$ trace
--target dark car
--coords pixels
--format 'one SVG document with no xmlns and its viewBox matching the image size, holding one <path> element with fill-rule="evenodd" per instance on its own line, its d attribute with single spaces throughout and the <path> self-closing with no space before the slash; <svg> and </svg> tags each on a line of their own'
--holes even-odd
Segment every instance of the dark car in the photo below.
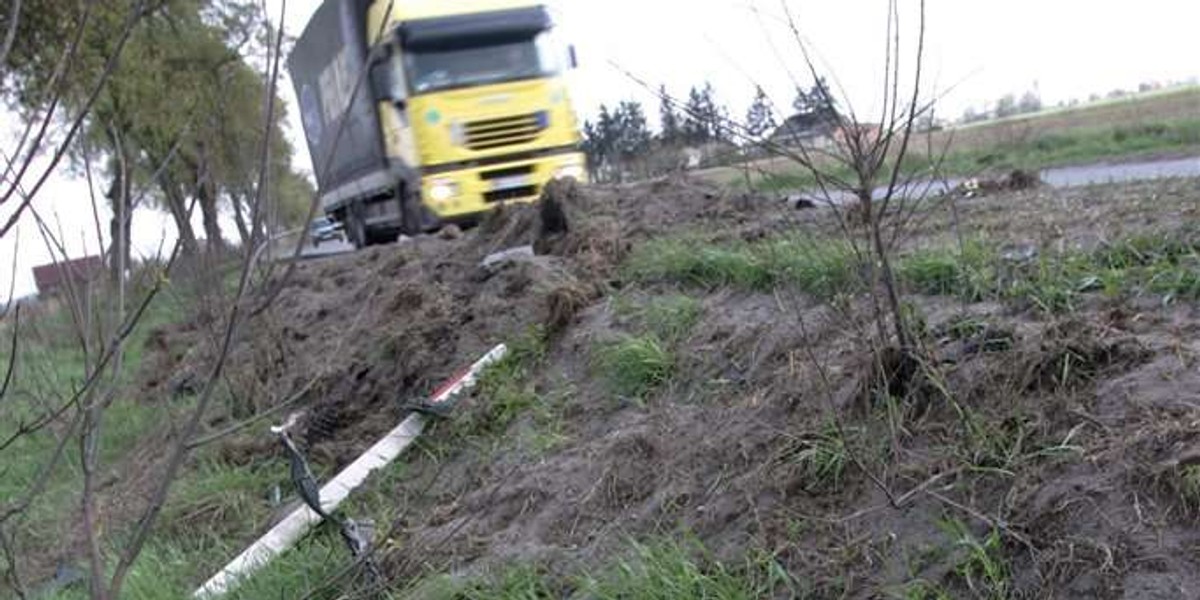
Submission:
<svg viewBox="0 0 1200 600">
<path fill-rule="evenodd" d="M 309 228 L 309 236 L 314 247 L 319 246 L 321 242 L 336 240 L 340 241 L 344 241 L 344 233 L 341 224 L 327 217 L 320 217 L 313 220 Z"/>
</svg>

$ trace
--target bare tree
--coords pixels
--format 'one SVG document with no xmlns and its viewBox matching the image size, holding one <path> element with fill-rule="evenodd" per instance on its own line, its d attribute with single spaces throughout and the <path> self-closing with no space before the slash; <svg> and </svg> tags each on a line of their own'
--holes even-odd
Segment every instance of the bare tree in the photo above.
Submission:
<svg viewBox="0 0 1200 600">
<path fill-rule="evenodd" d="M 64 469 L 69 461 L 78 460 L 78 503 L 82 553 L 87 557 L 89 595 L 97 600 L 120 597 L 132 568 L 154 530 L 166 496 L 182 471 L 222 379 L 229 350 L 246 320 L 248 298 L 251 294 L 255 233 L 236 266 L 237 287 L 231 298 L 222 296 L 223 285 L 205 286 L 216 291 L 200 298 L 220 328 L 208 372 L 195 406 L 183 421 L 174 424 L 169 413 L 163 415 L 164 430 L 171 430 L 165 462 L 155 473 L 151 497 L 124 544 L 110 533 L 126 524 L 110 522 L 101 507 L 101 474 L 105 469 L 105 431 L 110 425 L 112 407 L 130 400 L 124 376 L 126 342 L 165 293 L 179 293 L 176 259 L 195 241 L 182 226 L 177 241 L 134 272 L 131 257 L 130 221 L 147 190 L 134 194 L 137 180 L 161 183 L 160 189 L 180 192 L 167 204 L 178 221 L 189 222 L 196 207 L 215 220 L 218 192 L 212 184 L 210 155 L 181 152 L 194 129 L 189 121 L 153 147 L 133 138 L 131 124 L 100 119 L 91 109 L 107 90 L 127 40 L 151 9 L 140 1 L 133 3 L 95 81 L 88 83 L 77 113 L 68 120 L 46 168 L 34 174 L 33 157 L 44 153 L 62 98 L 50 96 L 42 119 L 31 119 L 16 148 L 5 153 L 3 201 L 16 203 L 0 234 L 8 237 L 18 223 L 32 218 L 57 267 L 70 271 L 67 239 L 39 212 L 37 198 L 47 179 L 61 174 L 60 161 L 69 155 L 82 157 L 94 226 L 93 243 L 104 248 L 110 268 L 109 276 L 97 279 L 67 272 L 60 301 L 70 327 L 31 335 L 18 307 L 4 329 L 9 343 L 0 392 L 0 465 L 22 449 L 22 442 L 37 436 L 50 443 L 47 451 L 18 457 L 34 467 L 24 492 L 0 502 L 0 580 L 21 599 L 29 595 L 17 530 L 31 508 L 45 501 L 53 482 L 69 476 Z M 247 230 L 262 232 L 272 197 L 269 187 L 272 156 L 278 149 L 276 98 L 283 39 L 282 26 L 270 31 L 268 72 L 262 74 L 264 100 L 258 154 L 239 205 L 248 219 Z M 66 382 L 21 360 L 37 350 L 30 344 L 51 334 L 57 347 L 81 360 L 84 372 L 78 380 Z M 80 17 L 72 22 L 72 35 L 45 89 L 56 90 L 54 83 L 80 77 L 75 57 L 98 24 L 87 18 L 94 3 L 86 3 Z M 110 181 L 104 194 L 95 194 L 94 149 L 82 131 L 102 131 Z M 184 275 L 218 283 L 223 276 L 217 263 L 207 261 Z M 196 192 L 189 200 L 175 175 L 191 171 Z M 109 227 L 101 227 L 102 206 L 113 209 Z M 17 2 L 7 28 L 15 31 Z"/>
</svg>

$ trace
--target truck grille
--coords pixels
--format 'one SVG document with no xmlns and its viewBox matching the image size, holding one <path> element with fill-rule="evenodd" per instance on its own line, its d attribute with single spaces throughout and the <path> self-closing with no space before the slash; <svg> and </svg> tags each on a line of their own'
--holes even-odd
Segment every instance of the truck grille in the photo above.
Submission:
<svg viewBox="0 0 1200 600">
<path fill-rule="evenodd" d="M 480 177 L 486 181 L 495 180 L 510 177 L 517 177 L 531 175 L 534 170 L 533 165 L 523 165 L 521 166 L 490 170 L 481 172 Z"/>
<path fill-rule="evenodd" d="M 465 127 L 466 146 L 472 150 L 480 151 L 533 142 L 548 125 L 548 120 L 545 111 L 527 114 L 468 122 Z"/>
<path fill-rule="evenodd" d="M 484 193 L 485 202 L 490 203 L 502 202 L 512 200 L 529 199 L 538 196 L 538 188 L 535 184 L 516 188 L 501 190 L 490 191 Z"/>
</svg>

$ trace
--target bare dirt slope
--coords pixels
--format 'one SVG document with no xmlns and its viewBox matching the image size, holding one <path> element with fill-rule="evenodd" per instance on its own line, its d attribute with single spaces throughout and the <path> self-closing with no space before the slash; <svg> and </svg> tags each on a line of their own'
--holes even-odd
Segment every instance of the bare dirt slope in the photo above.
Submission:
<svg viewBox="0 0 1200 600">
<path fill-rule="evenodd" d="M 275 306 L 255 319 L 235 349 L 229 381 L 245 413 L 215 417 L 212 430 L 287 400 L 308 412 L 305 446 L 326 471 L 346 464 L 403 416 L 403 403 L 419 397 L 497 343 L 514 344 L 522 362 L 512 379 L 467 399 L 453 419 L 434 427 L 391 494 L 402 513 L 385 544 L 385 572 L 402 583 L 433 572 L 471 574 L 512 561 L 537 565 L 570 592 L 570 577 L 624 551 L 630 539 L 691 534 L 730 565 L 764 552 L 794 578 L 779 596 L 875 598 L 941 589 L 951 597 L 1156 598 L 1200 596 L 1200 482 L 1187 479 L 1200 461 L 1200 312 L 1193 301 L 1146 293 L 1114 297 L 1085 293 L 1069 312 L 1050 314 L 1021 303 L 913 295 L 907 299 L 924 320 L 925 345 L 938 374 L 890 403 L 864 399 L 869 358 L 845 312 L 806 294 L 636 279 L 621 264 L 647 244 L 691 231 L 713 246 L 765 239 L 790 231 L 830 232 L 829 211 L 803 211 L 686 180 L 622 188 L 554 191 L 563 214 L 543 206 L 507 211 L 457 240 L 430 238 L 302 264 Z M 962 232 L 1011 248 L 1088 249 L 1128 235 L 1175 231 L 1198 218 L 1198 183 L 1176 181 L 1132 186 L 1019 192 L 976 198 L 919 217 L 906 249 L 953 242 Z M 604 351 L 674 318 L 654 312 L 662 299 L 688 298 L 686 327 L 658 334 L 667 367 L 646 389 L 624 387 Z M 146 371 L 148 398 L 183 390 L 200 361 L 194 329 L 161 331 Z M 233 436 L 220 445 L 229 462 L 254 462 L 279 450 L 257 431 Z M 489 252 L 532 243 L 538 254 L 484 269 L 479 263 Z"/>
</svg>

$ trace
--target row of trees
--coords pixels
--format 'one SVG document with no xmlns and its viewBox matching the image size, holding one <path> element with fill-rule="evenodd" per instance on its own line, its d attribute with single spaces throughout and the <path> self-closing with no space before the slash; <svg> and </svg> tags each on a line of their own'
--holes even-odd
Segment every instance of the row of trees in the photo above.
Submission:
<svg viewBox="0 0 1200 600">
<path fill-rule="evenodd" d="M 973 107 L 966 108 L 960 121 L 970 123 L 1040 111 L 1044 106 L 1041 98 L 1037 91 L 1031 90 L 1022 95 L 1019 99 L 1013 94 L 1007 94 L 996 101 L 992 110 L 980 110 Z M 1141 82 L 1137 87 L 1137 93 L 1147 93 L 1157 90 L 1194 85 L 1198 82 L 1194 79 L 1168 82 L 1152 81 Z M 1125 89 L 1117 88 L 1104 94 L 1094 93 L 1088 95 L 1086 102 L 1098 102 L 1104 99 L 1117 99 L 1132 95 L 1134 92 Z M 1057 107 L 1073 107 L 1084 103 L 1078 97 L 1058 102 Z"/>
<path fill-rule="evenodd" d="M 594 168 L 601 170 L 622 168 L 655 151 L 675 151 L 684 147 L 701 147 L 712 144 L 734 146 L 752 145 L 769 137 L 781 124 L 779 111 L 761 86 L 756 86 L 753 99 L 742 120 L 734 118 L 727 107 L 718 101 L 714 87 L 709 83 L 691 88 L 685 98 L 674 97 L 663 85 L 658 90 L 659 127 L 655 130 L 650 127 L 643 106 L 635 100 L 622 101 L 615 107 L 601 106 L 595 121 L 587 120 L 584 125 L 584 146 Z M 819 79 L 810 89 L 798 88 L 791 106 L 792 114 L 829 116 L 836 114 L 837 108 L 823 79 Z"/>
<path fill-rule="evenodd" d="M 620 101 L 612 110 L 606 105 L 601 106 L 595 121 L 587 120 L 584 125 L 584 146 L 595 178 L 604 178 L 607 173 L 623 170 L 649 154 L 666 149 L 676 149 L 686 146 L 696 146 L 726 141 L 721 125 L 726 119 L 727 110 L 716 102 L 714 87 L 707 83 L 701 87 L 693 87 L 685 103 L 671 96 L 663 85 L 659 91 L 659 128 L 657 133 L 650 128 L 644 107 L 635 100 Z"/>
<path fill-rule="evenodd" d="M 989 111 L 978 111 L 973 108 L 967 108 L 962 117 L 962 122 L 967 123 L 979 122 L 995 118 L 1003 118 L 1023 114 L 1035 113 L 1042 110 L 1043 104 L 1038 91 L 1030 90 L 1023 94 L 1019 99 L 1013 94 L 1006 94 L 996 101 L 993 109 Z"/>
<path fill-rule="evenodd" d="M 642 103 L 632 100 L 621 101 L 614 109 L 602 104 L 594 123 L 588 120 L 584 126 L 585 148 L 593 164 L 599 166 L 627 163 L 656 148 L 701 145 L 724 140 L 721 124 L 727 117 L 727 110 L 716 102 L 714 88 L 707 83 L 701 87 L 692 87 L 685 103 L 681 102 L 670 95 L 664 86 L 659 89 L 659 129 L 655 133 L 649 125 Z"/>
<path fill-rule="evenodd" d="M 162 208 L 171 215 L 182 239 L 182 252 L 194 254 L 204 250 L 189 218 L 193 208 L 200 211 L 208 249 L 221 249 L 224 237 L 217 217 L 231 213 L 243 245 L 264 232 L 268 218 L 252 223 L 248 209 L 256 194 L 265 193 L 278 223 L 298 221 L 306 212 L 312 191 L 307 179 L 291 168 L 292 149 L 283 136 L 284 107 L 276 93 L 269 100 L 266 78 L 261 71 L 273 68 L 272 34 L 259 4 L 246 0 L 125 0 L 89 4 L 54 0 L 14 16 L 8 14 L 0 29 L 13 28 L 14 42 L 3 63 L 7 76 L 0 83 L 0 90 L 34 130 L 42 118 L 75 119 L 79 128 L 69 156 L 77 174 L 107 174 L 107 199 L 113 215 L 110 231 L 114 252 L 128 265 L 130 220 L 133 211 L 145 207 Z M 259 178 L 258 167 L 266 156 L 266 176 Z"/>
</svg>

